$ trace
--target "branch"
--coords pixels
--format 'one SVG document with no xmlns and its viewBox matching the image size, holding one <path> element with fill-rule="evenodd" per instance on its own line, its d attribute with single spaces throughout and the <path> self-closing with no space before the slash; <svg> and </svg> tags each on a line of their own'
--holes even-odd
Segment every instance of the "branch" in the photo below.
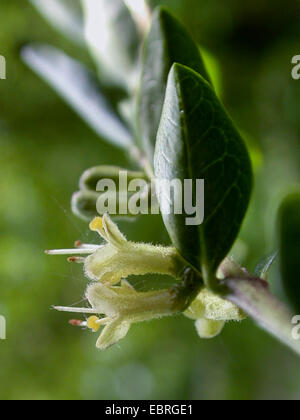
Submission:
<svg viewBox="0 0 300 420">
<path fill-rule="evenodd" d="M 292 330 L 295 326 L 292 322 L 293 315 L 291 313 L 271 292 L 268 283 L 263 280 L 256 278 L 229 278 L 224 281 L 230 292 L 224 297 L 238 306 L 248 315 L 256 321 L 259 325 L 286 345 L 300 356 L 300 341 L 293 339 Z"/>
<path fill-rule="evenodd" d="M 151 164 L 148 160 L 145 154 L 139 148 L 134 145 L 130 147 L 130 154 L 132 158 L 133 159 L 137 162 L 141 169 L 143 169 L 150 180 L 154 178 L 155 177 L 153 171 Z"/>
</svg>

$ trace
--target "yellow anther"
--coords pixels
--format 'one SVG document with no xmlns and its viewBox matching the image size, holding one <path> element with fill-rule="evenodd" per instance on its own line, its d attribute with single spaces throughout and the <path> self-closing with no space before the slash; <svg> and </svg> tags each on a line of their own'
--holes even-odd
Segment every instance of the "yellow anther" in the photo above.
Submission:
<svg viewBox="0 0 300 420">
<path fill-rule="evenodd" d="M 101 217 L 96 217 L 90 224 L 90 229 L 91 231 L 100 232 L 103 228 L 103 221 Z"/>
<path fill-rule="evenodd" d="M 87 327 L 92 330 L 94 331 L 92 332 L 97 332 L 100 328 L 101 326 L 99 322 L 100 321 L 98 317 L 96 316 L 92 316 L 88 318 L 87 323 Z"/>
</svg>

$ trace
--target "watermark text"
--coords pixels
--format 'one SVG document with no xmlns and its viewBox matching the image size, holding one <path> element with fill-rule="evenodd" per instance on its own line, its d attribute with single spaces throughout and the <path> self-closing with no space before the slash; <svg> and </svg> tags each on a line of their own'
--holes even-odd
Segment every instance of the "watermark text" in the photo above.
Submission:
<svg viewBox="0 0 300 420">
<path fill-rule="evenodd" d="M 298 315 L 297 315 L 293 317 L 291 323 L 296 326 L 292 329 L 292 338 L 295 340 L 299 340 L 300 338 L 300 316 Z"/>
<path fill-rule="evenodd" d="M 4 316 L 0 316 L 0 340 L 5 340 L 6 338 L 6 320 Z"/>
<path fill-rule="evenodd" d="M 6 60 L 4 56 L 0 55 L 0 78 L 1 80 L 5 80 L 6 78 Z"/>
<path fill-rule="evenodd" d="M 300 55 L 297 55 L 292 58 L 293 69 L 292 67 L 292 78 L 295 80 L 299 80 L 300 78 Z"/>
<path fill-rule="evenodd" d="M 177 179 L 172 180 L 155 178 L 148 182 L 144 179 L 135 179 L 128 181 L 128 176 L 127 171 L 120 171 L 118 183 L 111 179 L 102 179 L 98 182 L 96 190 L 100 194 L 97 203 L 97 212 L 101 215 L 108 213 L 111 215 L 121 215 L 136 216 L 141 214 L 146 215 L 150 214 L 175 215 L 183 215 L 186 226 L 194 226 L 201 225 L 204 221 L 204 189 L 205 185 L 204 180 L 197 180 L 187 179 L 183 180 Z"/>
</svg>

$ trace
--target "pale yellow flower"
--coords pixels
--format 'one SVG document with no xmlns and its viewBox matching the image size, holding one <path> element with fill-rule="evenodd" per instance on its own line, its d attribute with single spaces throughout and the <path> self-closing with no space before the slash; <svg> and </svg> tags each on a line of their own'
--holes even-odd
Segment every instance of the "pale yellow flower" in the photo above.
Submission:
<svg viewBox="0 0 300 420">
<path fill-rule="evenodd" d="M 91 222 L 90 227 L 92 231 L 96 231 L 106 243 L 102 245 L 85 245 L 78 242 L 76 250 L 65 250 L 47 251 L 52 255 L 76 254 L 87 255 L 86 257 L 73 256 L 68 260 L 84 264 L 85 275 L 93 282 L 87 287 L 86 298 L 90 305 L 90 308 L 79 308 L 57 307 L 56 310 L 91 315 L 86 321 L 72 320 L 72 325 L 86 326 L 96 333 L 103 327 L 97 342 L 98 349 L 105 349 L 114 344 L 126 336 L 132 324 L 175 314 L 183 311 L 187 306 L 191 298 L 201 285 L 201 279 L 190 269 L 191 277 L 183 275 L 187 264 L 173 247 L 154 246 L 150 244 L 136 243 L 128 241 L 107 214 L 103 218 L 97 217 Z M 188 317 L 196 321 L 196 328 L 201 338 L 211 338 L 219 334 L 227 321 L 244 319 L 242 312 L 233 304 L 219 297 L 203 287 L 200 292 L 184 314 Z M 140 292 L 136 291 L 125 279 L 131 275 L 142 275 L 147 274 L 166 274 L 180 280 L 174 287 L 167 290 Z M 223 275 L 237 269 L 232 261 L 228 260 L 222 264 Z"/>
<path fill-rule="evenodd" d="M 214 294 L 205 288 L 203 288 L 187 310 L 184 313 L 185 316 L 196 321 L 195 325 L 200 338 L 206 339 L 213 338 L 220 334 L 224 327 L 226 322 L 231 321 L 241 321 L 245 319 L 245 315 L 243 313 L 237 306 L 226 300 Z"/>
<path fill-rule="evenodd" d="M 51 255 L 73 255 L 86 254 L 90 256 L 84 258 L 80 257 L 71 257 L 70 260 L 76 262 L 84 264 L 85 275 L 91 280 L 114 285 L 119 283 L 122 278 L 127 278 L 131 275 L 159 274 L 164 275 L 169 275 L 175 278 L 180 278 L 184 268 L 184 263 L 177 252 L 174 247 L 155 246 L 150 244 L 136 243 L 128 241 L 116 225 L 106 213 L 102 218 L 98 217 L 93 220 L 90 225 L 90 229 L 99 233 L 106 243 L 102 246 L 88 245 L 81 246 L 74 250 L 63 250 L 47 251 Z"/>
<path fill-rule="evenodd" d="M 98 314 L 103 314 L 106 318 L 99 320 L 100 324 L 105 326 L 97 342 L 98 349 L 104 349 L 112 345 L 123 338 L 127 333 L 133 323 L 137 323 L 174 314 L 176 311 L 174 304 L 174 295 L 169 290 L 165 290 L 152 292 L 137 292 L 127 281 L 122 281 L 121 287 L 104 285 L 100 283 L 92 284 L 87 290 L 86 296 L 92 307 Z"/>
<path fill-rule="evenodd" d="M 103 218 L 97 217 L 90 225 L 91 230 L 97 231 L 100 235 L 107 243 L 104 247 L 98 250 L 85 260 L 85 275 L 92 280 L 112 284 L 116 284 L 120 282 L 122 278 L 126 278 L 131 275 L 142 275 L 150 273 L 155 274 L 163 274 L 178 278 L 183 269 L 183 264 L 176 250 L 172 247 L 154 246 L 149 244 L 137 243 L 127 241 L 114 222 L 113 222 L 106 213 Z"/>
<path fill-rule="evenodd" d="M 86 322 L 82 322 L 76 325 L 85 326 L 96 332 L 103 326 L 104 327 L 97 342 L 97 348 L 102 350 L 107 348 L 124 338 L 127 334 L 132 324 L 176 314 L 178 310 L 176 303 L 176 295 L 172 289 L 146 292 L 137 292 L 127 281 L 123 280 L 120 286 L 113 286 L 101 283 L 93 283 L 87 288 L 86 297 L 92 308 L 80 308 L 54 307 L 60 311 L 87 314 L 91 315 Z"/>
</svg>

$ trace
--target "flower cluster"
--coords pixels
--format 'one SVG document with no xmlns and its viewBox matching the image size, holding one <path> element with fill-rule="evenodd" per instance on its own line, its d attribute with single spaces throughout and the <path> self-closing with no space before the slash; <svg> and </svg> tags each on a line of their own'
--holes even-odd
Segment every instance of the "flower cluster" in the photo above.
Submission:
<svg viewBox="0 0 300 420">
<path fill-rule="evenodd" d="M 78 243 L 76 249 L 47 251 L 51 255 L 71 255 L 69 261 L 83 264 L 86 277 L 92 281 L 86 292 L 86 298 L 91 308 L 78 308 L 56 307 L 57 310 L 91 315 L 86 321 L 71 321 L 72 325 L 86 326 L 96 333 L 103 327 L 96 346 L 100 349 L 106 349 L 126 336 L 132 324 L 182 312 L 186 308 L 176 291 L 176 287 L 165 290 L 142 292 L 136 291 L 126 279 L 131 275 L 160 274 L 168 275 L 178 280 L 182 279 L 186 264 L 179 255 L 175 248 L 171 247 L 156 246 L 149 244 L 129 242 L 106 213 L 102 218 L 98 217 L 93 220 L 90 225 L 91 230 L 99 233 L 105 244 L 97 246 Z M 218 297 L 207 290 L 203 287 L 197 297 L 184 313 L 187 317 L 196 320 L 196 328 L 201 338 L 212 338 L 221 331 L 226 321 L 243 319 L 243 315 L 235 305 Z"/>
</svg>

